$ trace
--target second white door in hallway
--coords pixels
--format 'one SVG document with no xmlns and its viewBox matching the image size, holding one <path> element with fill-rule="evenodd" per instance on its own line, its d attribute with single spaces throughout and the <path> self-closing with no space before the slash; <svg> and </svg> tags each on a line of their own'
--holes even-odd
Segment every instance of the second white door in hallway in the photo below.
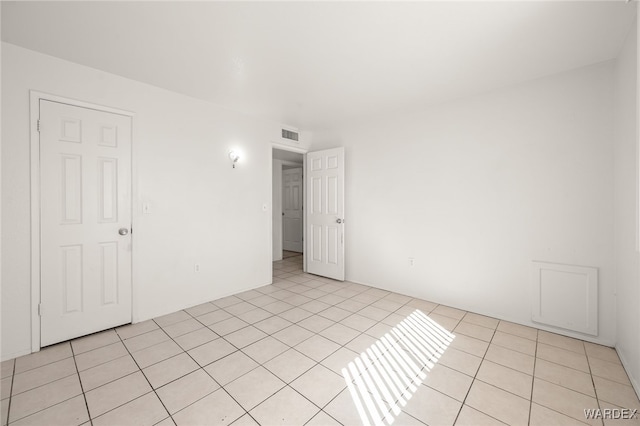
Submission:
<svg viewBox="0 0 640 426">
<path fill-rule="evenodd" d="M 302 168 L 283 169 L 283 246 L 284 250 L 302 253 L 303 249 L 303 210 L 302 205 L 303 197 L 303 179 Z"/>
</svg>

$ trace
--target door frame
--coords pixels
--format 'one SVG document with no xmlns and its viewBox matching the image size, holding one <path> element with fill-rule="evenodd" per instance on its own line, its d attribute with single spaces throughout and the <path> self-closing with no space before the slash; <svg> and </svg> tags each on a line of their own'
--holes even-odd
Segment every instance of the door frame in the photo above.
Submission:
<svg viewBox="0 0 640 426">
<path fill-rule="evenodd" d="M 273 150 L 276 149 L 302 154 L 303 158 L 302 168 L 303 170 L 303 186 L 306 173 L 305 166 L 306 161 L 305 160 L 308 149 L 287 145 L 282 143 L 272 142 L 269 152 L 269 175 L 271 179 L 270 192 L 270 200 L 273 200 Z M 270 262 L 273 262 L 273 220 L 269 220 L 269 225 L 269 256 Z M 306 272 L 307 270 L 306 250 L 304 250 L 304 242 L 306 239 L 306 218 L 304 213 L 303 215 L 303 271 Z M 273 218 L 273 208 L 274 210 L 273 202 L 270 202 L 270 217 Z M 303 196 L 303 210 L 304 212 L 305 201 Z M 271 283 L 273 283 L 273 272 L 271 275 Z"/>
<path fill-rule="evenodd" d="M 30 187 L 31 257 L 30 261 L 31 265 L 31 352 L 38 352 L 41 348 L 41 326 L 38 308 L 41 301 L 41 291 L 40 224 L 40 134 L 38 130 L 39 111 L 40 101 L 43 100 L 67 104 L 78 107 L 127 116 L 131 118 L 131 162 L 132 166 L 131 181 L 131 213 L 132 229 L 135 225 L 136 218 L 134 214 L 133 201 L 137 198 L 136 163 L 133 153 L 135 113 L 128 111 L 42 92 L 29 90 L 30 99 L 29 106 L 30 120 L 29 124 L 30 136 Z M 132 322 L 135 317 L 135 273 L 134 251 L 133 235 L 131 235 L 132 241 L 132 248 L 131 252 L 132 260 Z"/>
</svg>

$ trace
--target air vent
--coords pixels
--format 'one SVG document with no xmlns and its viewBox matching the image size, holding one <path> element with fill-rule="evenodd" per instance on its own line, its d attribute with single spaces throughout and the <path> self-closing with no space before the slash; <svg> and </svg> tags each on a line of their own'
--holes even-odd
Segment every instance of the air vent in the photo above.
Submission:
<svg viewBox="0 0 640 426">
<path fill-rule="evenodd" d="M 282 129 L 282 138 L 285 139 L 291 140 L 297 142 L 299 141 L 299 133 L 297 132 L 285 129 Z"/>
</svg>

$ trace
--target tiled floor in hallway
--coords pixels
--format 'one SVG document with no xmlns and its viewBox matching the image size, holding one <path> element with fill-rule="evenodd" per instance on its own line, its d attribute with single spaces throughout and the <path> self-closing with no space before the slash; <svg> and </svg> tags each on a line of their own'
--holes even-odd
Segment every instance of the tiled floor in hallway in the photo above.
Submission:
<svg viewBox="0 0 640 426">
<path fill-rule="evenodd" d="M 274 284 L 133 325 L 129 325 L 49 347 L 40 352 L 2 363 L 2 425 L 82 425 L 200 425 L 219 424 L 356 425 L 364 422 L 400 425 L 500 425 L 603 424 L 603 419 L 586 420 L 584 409 L 640 409 L 640 404 L 617 355 L 613 349 L 358 284 L 338 282 L 302 273 L 302 257 L 289 252 L 283 261 L 274 262 Z M 640 419 L 611 421 L 627 425 L 640 425 Z"/>
</svg>

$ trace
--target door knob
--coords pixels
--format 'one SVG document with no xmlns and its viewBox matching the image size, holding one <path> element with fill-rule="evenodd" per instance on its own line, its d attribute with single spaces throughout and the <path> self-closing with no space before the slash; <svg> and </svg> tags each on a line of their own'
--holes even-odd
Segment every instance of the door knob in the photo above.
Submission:
<svg viewBox="0 0 640 426">
<path fill-rule="evenodd" d="M 128 228 L 120 228 L 118 232 L 119 234 L 123 236 L 128 234 L 129 232 Z"/>
<path fill-rule="evenodd" d="M 340 224 L 344 221 L 343 220 L 339 218 L 335 221 L 339 224 Z"/>
</svg>

